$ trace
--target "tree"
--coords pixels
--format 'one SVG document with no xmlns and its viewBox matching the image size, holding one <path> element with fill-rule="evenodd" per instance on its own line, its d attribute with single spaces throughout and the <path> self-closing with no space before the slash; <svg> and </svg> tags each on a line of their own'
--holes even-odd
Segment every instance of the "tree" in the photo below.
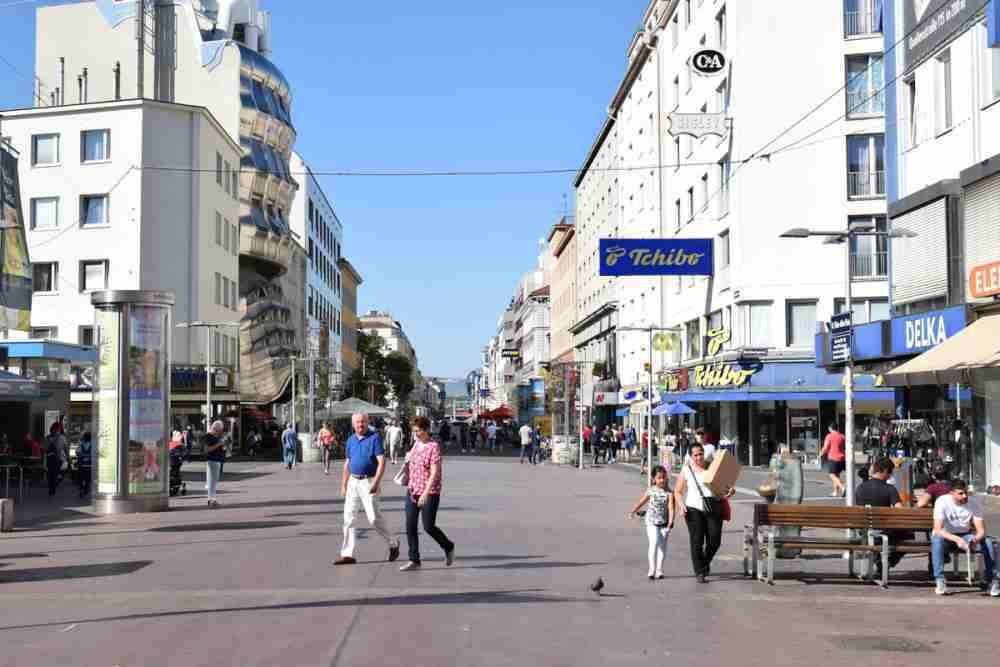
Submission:
<svg viewBox="0 0 1000 667">
<path fill-rule="evenodd" d="M 414 371 L 413 365 L 408 358 L 397 352 L 392 352 L 384 357 L 382 361 L 383 367 L 383 375 L 390 387 L 395 398 L 399 405 L 404 405 L 408 400 L 415 387 L 413 379 Z"/>
<path fill-rule="evenodd" d="M 384 342 L 377 334 L 370 334 L 360 331 L 358 335 L 358 352 L 361 362 L 359 368 L 355 369 L 347 379 L 345 390 L 345 397 L 357 397 L 374 403 L 378 405 L 384 405 L 388 403 L 387 398 L 390 388 L 385 377 L 385 356 L 382 350 Z"/>
</svg>

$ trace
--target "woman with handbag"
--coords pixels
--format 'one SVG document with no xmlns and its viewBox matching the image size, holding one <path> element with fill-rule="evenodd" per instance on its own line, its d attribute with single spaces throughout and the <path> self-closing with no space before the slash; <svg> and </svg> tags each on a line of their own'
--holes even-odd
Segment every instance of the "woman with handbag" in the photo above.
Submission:
<svg viewBox="0 0 1000 667">
<path fill-rule="evenodd" d="M 436 524 L 442 486 L 442 458 L 439 444 L 431 439 L 430 430 L 430 421 L 425 417 L 415 417 L 411 423 L 417 442 L 406 457 L 404 469 L 409 478 L 405 506 L 406 527 L 409 550 L 409 562 L 400 567 L 400 571 L 411 571 L 421 567 L 418 532 L 418 519 L 422 520 L 424 531 L 435 540 L 444 552 L 446 565 L 451 566 L 454 560 L 455 546 Z"/>
<path fill-rule="evenodd" d="M 685 518 L 689 533 L 691 557 L 694 573 L 699 583 L 706 583 L 710 570 L 711 563 L 721 544 L 723 518 L 723 501 L 727 502 L 736 491 L 730 488 L 724 498 L 720 498 L 703 482 L 707 471 L 705 464 L 705 451 L 701 442 L 690 445 L 689 453 L 690 459 L 683 467 L 681 477 L 676 486 L 675 493 L 675 505 Z"/>
</svg>

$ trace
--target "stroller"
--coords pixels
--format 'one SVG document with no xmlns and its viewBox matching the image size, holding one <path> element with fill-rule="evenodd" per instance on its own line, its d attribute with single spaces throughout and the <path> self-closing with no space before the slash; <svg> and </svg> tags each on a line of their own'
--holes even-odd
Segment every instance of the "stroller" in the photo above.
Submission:
<svg viewBox="0 0 1000 667">
<path fill-rule="evenodd" d="M 181 472 L 184 456 L 184 447 L 178 447 L 170 450 L 169 457 L 169 496 L 186 495 L 186 484 L 182 480 Z"/>
</svg>

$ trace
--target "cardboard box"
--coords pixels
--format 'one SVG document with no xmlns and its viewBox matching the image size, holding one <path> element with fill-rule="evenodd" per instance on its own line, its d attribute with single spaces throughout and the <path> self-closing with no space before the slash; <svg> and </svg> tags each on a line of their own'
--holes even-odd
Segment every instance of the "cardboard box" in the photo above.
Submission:
<svg viewBox="0 0 1000 667">
<path fill-rule="evenodd" d="M 712 490 L 715 495 L 720 497 L 726 493 L 729 488 L 735 486 L 741 471 L 741 465 L 733 454 L 725 450 L 718 450 L 715 455 L 704 478 L 705 485 Z"/>
</svg>

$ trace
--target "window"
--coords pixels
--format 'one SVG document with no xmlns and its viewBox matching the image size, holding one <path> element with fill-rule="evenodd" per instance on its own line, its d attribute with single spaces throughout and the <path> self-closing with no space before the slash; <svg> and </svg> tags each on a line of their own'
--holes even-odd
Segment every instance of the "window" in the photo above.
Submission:
<svg viewBox="0 0 1000 667">
<path fill-rule="evenodd" d="M 727 40 L 727 29 L 726 10 L 725 7 L 717 14 L 715 21 L 715 33 L 716 43 L 722 51 L 726 48 Z"/>
<path fill-rule="evenodd" d="M 686 86 L 685 88 L 686 92 L 691 92 L 693 85 L 693 80 L 691 70 L 690 68 L 686 68 L 685 73 Z"/>
<path fill-rule="evenodd" d="M 724 329 L 723 316 L 722 310 L 718 310 L 708 315 L 706 335 L 711 336 L 713 332 L 717 332 Z"/>
<path fill-rule="evenodd" d="M 680 81 L 679 75 L 674 78 L 672 86 L 673 88 L 673 99 L 674 103 L 673 108 L 676 109 L 679 107 L 681 98 Z"/>
<path fill-rule="evenodd" d="M 907 95 L 906 99 L 908 114 L 908 146 L 913 147 L 918 143 L 919 139 L 918 91 L 915 77 L 904 82 Z"/>
<path fill-rule="evenodd" d="M 236 257 L 239 253 L 239 236 L 238 229 L 236 225 L 231 225 L 231 246 L 232 254 Z"/>
<path fill-rule="evenodd" d="M 984 83 L 983 100 L 984 104 L 989 104 L 1000 98 L 1000 49 L 996 49 L 991 47 L 988 42 L 988 30 L 986 24 L 981 24 L 980 29 L 982 36 L 982 43 L 986 45 L 985 49 L 982 51 L 984 59 L 982 70 L 984 77 L 983 85 Z"/>
<path fill-rule="evenodd" d="M 883 0 L 844 0 L 844 11 L 845 37 L 851 37 L 882 33 Z"/>
<path fill-rule="evenodd" d="M 237 285 L 236 280 L 230 282 L 230 301 L 231 307 L 234 311 L 238 310 Z"/>
<path fill-rule="evenodd" d="M 691 0 L 684 0 L 685 20 L 685 27 L 689 26 L 692 19 L 692 15 Z"/>
<path fill-rule="evenodd" d="M 674 137 L 674 155 L 675 161 L 674 165 L 675 171 L 680 169 L 681 165 L 682 156 L 681 147 L 681 136 Z"/>
<path fill-rule="evenodd" d="M 53 293 L 58 291 L 58 263 L 52 262 L 47 263 L 33 263 L 33 283 L 32 288 L 34 293 Z"/>
<path fill-rule="evenodd" d="M 32 136 L 32 165 L 53 165 L 60 163 L 60 135 L 56 134 L 42 134 Z"/>
<path fill-rule="evenodd" d="M 222 301 L 222 277 L 220 273 L 215 273 L 215 305 L 221 305 Z"/>
<path fill-rule="evenodd" d="M 882 54 L 863 54 L 848 56 L 846 67 L 846 86 L 847 116 L 852 117 L 868 115 L 883 115 L 885 110 L 884 99 L 884 90 L 885 85 Z"/>
<path fill-rule="evenodd" d="M 889 307 L 887 299 L 875 299 L 852 299 L 852 320 L 853 324 L 861 324 L 889 319 Z M 845 311 L 845 299 L 835 299 L 835 313 L 839 314 Z"/>
<path fill-rule="evenodd" d="M 687 192 L 689 220 L 693 220 L 695 216 L 695 204 L 694 187 L 692 186 Z"/>
<path fill-rule="evenodd" d="M 686 347 L 687 353 L 687 358 L 696 358 L 701 356 L 701 344 L 700 319 L 695 319 L 685 324 L 685 336 L 687 343 Z"/>
<path fill-rule="evenodd" d="M 229 287 L 230 283 L 227 277 L 222 276 L 222 305 L 226 308 L 230 308 L 230 289 Z"/>
<path fill-rule="evenodd" d="M 702 177 L 700 182 L 702 206 L 701 211 L 707 209 L 709 202 L 709 176 L 706 172 Z"/>
<path fill-rule="evenodd" d="M 682 208 L 681 199 L 677 198 L 675 201 L 674 209 L 675 208 L 675 227 L 677 231 L 680 231 L 682 224 Z"/>
<path fill-rule="evenodd" d="M 107 289 L 107 281 L 109 268 L 109 264 L 107 260 L 80 261 L 80 288 L 82 292 L 86 292 Z"/>
<path fill-rule="evenodd" d="M 238 340 L 235 336 L 230 339 L 230 362 L 233 366 L 237 364 L 238 356 L 238 346 L 237 344 Z"/>
<path fill-rule="evenodd" d="M 213 357 L 217 362 L 221 362 L 221 336 L 219 332 L 213 330 L 212 334 L 213 342 Z"/>
<path fill-rule="evenodd" d="M 86 227 L 86 226 L 105 225 L 109 223 L 108 212 L 108 195 L 85 195 L 81 197 L 80 225 Z"/>
<path fill-rule="evenodd" d="M 717 167 L 719 182 L 719 216 L 721 217 L 729 213 L 730 205 L 730 182 L 731 164 L 728 154 L 718 163 Z"/>
<path fill-rule="evenodd" d="M 223 246 L 224 250 L 229 251 L 230 239 L 230 226 L 226 223 L 222 224 L 223 230 Z"/>
<path fill-rule="evenodd" d="M 30 338 L 40 340 L 56 340 L 58 337 L 58 327 L 40 327 L 38 328 L 32 328 L 30 332 Z"/>
<path fill-rule="evenodd" d="M 728 84 L 728 79 L 723 79 L 722 83 L 716 88 L 714 98 L 714 111 L 717 113 L 722 113 L 728 110 L 727 90 Z"/>
<path fill-rule="evenodd" d="M 110 130 L 86 130 L 81 133 L 81 162 L 93 162 L 106 161 L 110 160 Z"/>
<path fill-rule="evenodd" d="M 238 200 L 238 168 L 234 168 L 231 175 L 232 179 L 232 189 L 231 193 L 234 200 Z"/>
<path fill-rule="evenodd" d="M 787 302 L 787 346 L 792 347 L 813 347 L 816 328 L 816 302 Z"/>
<path fill-rule="evenodd" d="M 231 191 L 231 164 L 227 161 L 225 162 L 224 171 L 223 186 L 226 193 L 229 194 Z"/>
<path fill-rule="evenodd" d="M 95 335 L 95 328 L 92 326 L 80 326 L 78 329 L 78 341 L 80 345 L 87 346 L 95 346 L 96 342 Z"/>
<path fill-rule="evenodd" d="M 672 48 L 676 48 L 679 43 L 679 14 L 675 14 L 673 19 L 671 23 L 671 38 Z"/>
<path fill-rule="evenodd" d="M 729 267 L 730 263 L 730 233 L 728 229 L 719 234 L 718 244 L 717 265 L 718 269 L 725 269 Z"/>
<path fill-rule="evenodd" d="M 772 303 L 752 303 L 747 305 L 748 314 L 746 320 L 748 324 L 748 329 L 746 339 L 748 345 L 759 347 L 769 347 L 771 343 L 771 317 Z"/>
<path fill-rule="evenodd" d="M 44 198 L 36 198 L 31 200 L 31 228 L 35 230 L 51 229 L 55 229 L 59 227 L 58 212 L 58 207 L 59 199 L 56 197 L 48 197 Z"/>
<path fill-rule="evenodd" d="M 220 153 L 217 153 L 216 160 L 216 174 L 217 184 L 222 187 L 223 184 L 223 159 Z"/>
<path fill-rule="evenodd" d="M 856 280 L 883 280 L 887 278 L 888 272 L 888 243 L 885 236 L 852 236 L 851 240 L 850 257 L 852 278 Z M 856 228 L 862 226 L 883 233 L 887 231 L 886 218 L 883 214 L 879 216 L 849 216 L 849 228 Z"/>
<path fill-rule="evenodd" d="M 935 104 L 936 132 L 941 133 L 951 128 L 953 124 L 952 66 L 949 48 L 935 58 L 935 71 L 936 79 Z"/>
<path fill-rule="evenodd" d="M 222 217 L 220 213 L 216 212 L 215 225 L 215 242 L 218 246 L 222 244 L 222 228 L 223 222 Z"/>
<path fill-rule="evenodd" d="M 884 145 L 884 135 L 851 135 L 847 136 L 848 166 L 848 196 L 853 199 L 880 198 L 885 196 Z"/>
</svg>

